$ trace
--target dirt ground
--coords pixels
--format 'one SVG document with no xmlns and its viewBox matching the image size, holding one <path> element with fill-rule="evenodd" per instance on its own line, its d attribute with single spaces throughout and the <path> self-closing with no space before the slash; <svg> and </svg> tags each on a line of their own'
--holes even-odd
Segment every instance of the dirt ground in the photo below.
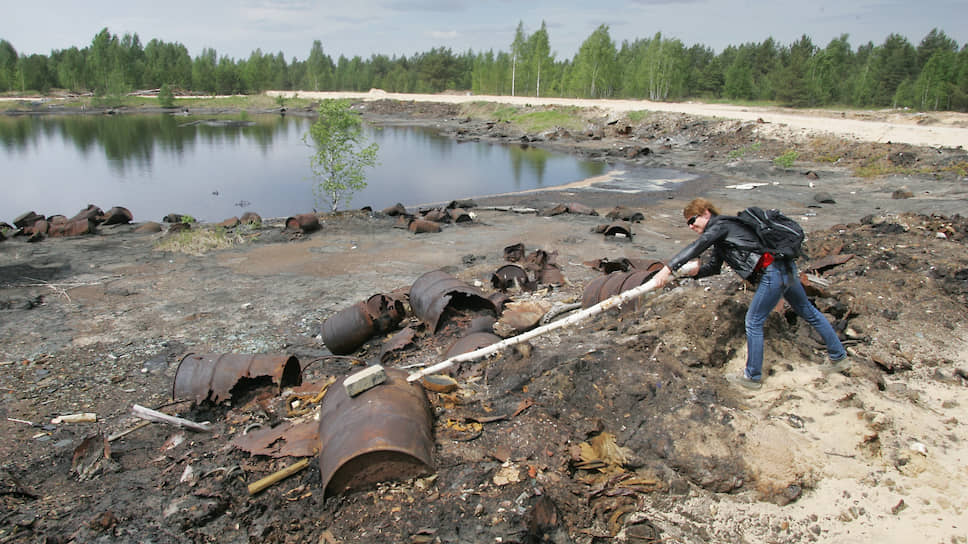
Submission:
<svg viewBox="0 0 968 544">
<path fill-rule="evenodd" d="M 455 138 L 547 147 L 621 165 L 613 176 L 555 190 L 475 198 L 467 221 L 446 223 L 438 233 L 413 234 L 382 210 L 322 214 L 317 232 L 286 230 L 283 218 L 234 229 L 245 243 L 200 255 L 155 249 L 170 233 L 138 233 L 136 225 L 101 226 L 95 235 L 28 242 L 26 235 L 0 241 L 0 430 L 0 542 L 559 542 L 968 542 L 965 388 L 968 384 L 968 240 L 966 151 L 955 146 L 888 143 L 766 122 L 659 111 L 634 122 L 619 111 L 590 111 L 586 131 L 524 134 L 507 125 L 468 118 L 452 102 L 369 100 L 357 104 L 369 123 L 429 123 Z M 251 433 L 301 423 L 315 431 L 322 385 L 378 362 L 389 368 L 436 363 L 485 309 L 456 302 L 443 313 L 436 331 L 416 317 L 404 296 L 406 315 L 345 356 L 333 356 L 323 341 L 328 319 L 375 294 L 405 293 L 422 275 L 439 269 L 486 296 L 498 293 L 492 280 L 516 243 L 527 257 L 544 254 L 564 279 L 530 289 L 508 288 L 512 309 L 580 303 L 606 264 L 667 259 L 693 238 L 680 213 L 684 204 L 696 196 L 711 198 L 728 214 L 750 205 L 779 208 L 802 223 L 809 236 L 799 269 L 811 272 L 813 299 L 852 350 L 853 368 L 842 374 L 823 373 L 824 350 L 809 326 L 782 307 L 768 320 L 764 387 L 755 393 L 729 385 L 723 377 L 745 363 L 743 317 L 752 295 L 732 272 L 701 280 L 685 279 L 637 301 L 449 370 L 459 387 L 448 393 L 429 391 L 432 468 L 421 475 L 326 495 L 318 454 L 285 455 L 286 438 L 255 454 L 235 444 Z M 179 364 L 187 353 L 293 355 L 303 368 L 300 388 L 238 378 L 219 404 L 172 397 Z M 161 423 L 144 424 L 130 413 L 135 404 L 211 425 L 211 432 L 194 432 Z M 336 433 L 343 438 L 374 428 L 392 435 L 392 413 L 378 412 Z M 304 458 L 308 467 L 256 494 L 247 486 Z M 632 236 L 602 235 L 618 205 L 642 218 L 622 225 Z M 792 167 L 776 166 L 772 160 L 793 146 L 801 153 Z M 402 329 L 415 333 L 404 349 L 386 350 Z M 97 421 L 72 423 L 56 417 L 93 412 Z M 870 177 L 856 175 L 864 167 L 891 173 Z M 506 316 L 492 330 L 511 336 Z M 307 413 L 291 414 L 296 399 Z"/>
</svg>

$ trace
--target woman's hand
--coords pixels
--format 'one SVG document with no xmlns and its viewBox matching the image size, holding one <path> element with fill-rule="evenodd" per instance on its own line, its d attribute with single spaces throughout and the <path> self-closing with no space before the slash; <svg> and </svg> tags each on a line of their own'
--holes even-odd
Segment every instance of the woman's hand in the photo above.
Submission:
<svg viewBox="0 0 968 544">
<path fill-rule="evenodd" d="M 663 268 L 653 276 L 652 281 L 656 281 L 656 287 L 659 288 L 663 287 L 667 284 L 670 279 L 672 275 L 671 269 L 667 266 L 663 266 Z"/>
</svg>

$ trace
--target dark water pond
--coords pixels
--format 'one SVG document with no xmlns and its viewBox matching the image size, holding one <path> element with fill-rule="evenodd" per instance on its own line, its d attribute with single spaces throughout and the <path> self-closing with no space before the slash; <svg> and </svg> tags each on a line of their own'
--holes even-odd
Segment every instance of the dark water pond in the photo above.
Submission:
<svg viewBox="0 0 968 544">
<path fill-rule="evenodd" d="M 41 116 L 0 118 L 0 171 L 3 177 L 0 220 L 9 222 L 22 213 L 30 210 L 45 215 L 62 214 L 70 216 L 91 203 L 103 209 L 125 205 L 139 221 L 158 220 L 170 213 L 188 214 L 202 221 L 217 221 L 252 210 L 265 217 L 283 217 L 314 210 L 328 211 L 328 203 L 315 200 L 309 161 L 312 149 L 302 141 L 313 119 L 275 116 L 201 117 L 157 115 L 126 115 L 122 116 Z M 346 209 L 368 206 L 378 210 L 400 202 L 407 206 L 560 185 L 608 173 L 612 165 L 530 147 L 476 143 L 459 143 L 424 127 L 367 127 L 368 136 L 380 146 L 378 166 L 367 171 L 367 188 L 354 194 Z"/>
</svg>

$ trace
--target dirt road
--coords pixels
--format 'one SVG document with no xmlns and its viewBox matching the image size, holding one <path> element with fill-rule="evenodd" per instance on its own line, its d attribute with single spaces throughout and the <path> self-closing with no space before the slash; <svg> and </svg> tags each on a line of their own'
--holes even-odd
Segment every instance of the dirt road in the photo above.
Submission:
<svg viewBox="0 0 968 544">
<path fill-rule="evenodd" d="M 610 114 L 619 114 L 643 110 L 747 121 L 760 121 L 781 126 L 802 136 L 823 133 L 865 141 L 883 143 L 891 142 L 933 147 L 968 147 L 968 114 L 955 112 L 938 112 L 920 113 L 897 110 L 865 111 L 807 110 L 683 102 L 656 102 L 644 100 L 584 100 L 580 99 L 519 97 L 461 94 L 413 94 L 389 93 L 372 89 L 369 93 L 317 92 L 298 91 L 298 96 L 313 99 L 342 98 L 356 100 L 393 100 L 461 104 L 479 101 L 497 102 L 518 105 L 552 105 L 599 109 Z M 278 91 L 266 91 L 269 96 L 292 96 L 294 92 Z"/>
</svg>

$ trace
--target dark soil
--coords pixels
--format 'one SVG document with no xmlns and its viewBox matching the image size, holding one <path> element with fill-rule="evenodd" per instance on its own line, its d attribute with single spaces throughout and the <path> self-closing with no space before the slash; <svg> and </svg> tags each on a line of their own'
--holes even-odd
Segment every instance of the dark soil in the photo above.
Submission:
<svg viewBox="0 0 968 544">
<path fill-rule="evenodd" d="M 133 225 L 102 227 L 93 235 L 30 242 L 22 235 L 0 242 L 0 429 L 0 542 L 667 542 L 828 540 L 844 534 L 844 521 L 786 508 L 826 489 L 821 471 L 788 459 L 757 458 L 752 419 L 796 421 L 819 434 L 823 423 L 805 416 L 811 398 L 853 422 L 857 411 L 913 410 L 930 400 L 900 390 L 941 391 L 937 395 L 964 396 L 968 293 L 968 221 L 962 214 L 968 185 L 951 166 L 967 160 L 965 151 L 841 142 L 844 157 L 837 165 L 820 161 L 828 146 L 802 153 L 795 169 L 776 167 L 771 160 L 791 143 L 759 138 L 746 125 L 663 114 L 634 123 L 626 119 L 591 122 L 584 133 L 523 134 L 500 124 L 463 118 L 456 106 L 382 101 L 360 106 L 371 123 L 432 123 L 451 136 L 560 149 L 623 165 L 625 172 L 604 184 L 475 199 L 472 222 L 445 223 L 440 233 L 412 234 L 379 210 L 320 215 L 322 230 L 306 233 L 285 230 L 281 219 L 236 229 L 246 243 L 200 256 L 154 249 L 167 233 L 139 234 Z M 404 292 L 424 273 L 441 270 L 492 295 L 492 274 L 505 263 L 505 248 L 522 242 L 526 254 L 545 250 L 566 278 L 562 284 L 506 293 L 516 302 L 580 303 L 585 286 L 602 274 L 595 261 L 665 260 L 693 238 L 681 217 L 682 206 L 696 195 L 711 198 L 730 214 L 749 204 L 779 208 L 801 221 L 810 236 L 800 266 L 823 280 L 812 295 L 856 354 L 849 376 L 819 374 L 825 351 L 806 323 L 780 308 L 767 326 L 767 385 L 796 379 L 802 389 L 778 389 L 752 399 L 722 378 L 745 357 L 743 318 L 752 293 L 731 273 L 700 281 L 685 279 L 659 293 L 450 371 L 460 384 L 456 393 L 426 392 L 433 414 L 433 469 L 423 476 L 388 481 L 340 494 L 325 494 L 316 455 L 307 468 L 253 496 L 246 486 L 299 460 L 250 454 L 232 445 L 247 429 L 310 420 L 319 407 L 300 417 L 287 414 L 293 390 L 257 380 L 240 380 L 229 401 L 218 404 L 171 398 L 178 365 L 186 353 L 287 354 L 302 362 L 304 385 L 344 377 L 370 363 L 398 367 L 437 362 L 480 310 L 452 307 L 435 335 L 411 313 L 348 356 L 333 357 L 322 341 L 326 319 L 374 294 Z M 822 442 L 863 463 L 900 467 L 912 462 L 898 413 L 895 428 L 873 417 L 844 444 Z M 195 433 L 156 422 L 135 430 L 134 403 L 213 426 L 212 433 Z M 957 403 L 930 405 L 939 429 L 933 449 L 960 448 L 956 417 L 965 410 Z M 893 156 L 914 157 L 923 171 L 867 179 L 854 176 L 852 168 Z M 633 237 L 610 237 L 597 232 L 617 205 L 641 213 L 643 221 L 628 224 Z M 690 180 L 667 191 L 635 191 L 657 167 L 689 173 Z M 386 342 L 405 325 L 416 330 L 411 346 L 381 357 Z M 727 504 L 763 505 L 765 517 L 746 521 L 729 518 Z M 883 522 L 871 506 L 852 518 L 855 534 Z M 564 203 L 592 207 L 598 215 L 546 213 Z M 95 423 L 51 423 L 59 415 L 95 412 Z M 817 267 L 823 257 L 852 255 L 841 264 Z M 594 459 L 592 444 L 611 446 Z M 773 471 L 770 464 L 786 462 L 795 468 Z M 734 153 L 759 141 L 754 152 Z"/>
</svg>

